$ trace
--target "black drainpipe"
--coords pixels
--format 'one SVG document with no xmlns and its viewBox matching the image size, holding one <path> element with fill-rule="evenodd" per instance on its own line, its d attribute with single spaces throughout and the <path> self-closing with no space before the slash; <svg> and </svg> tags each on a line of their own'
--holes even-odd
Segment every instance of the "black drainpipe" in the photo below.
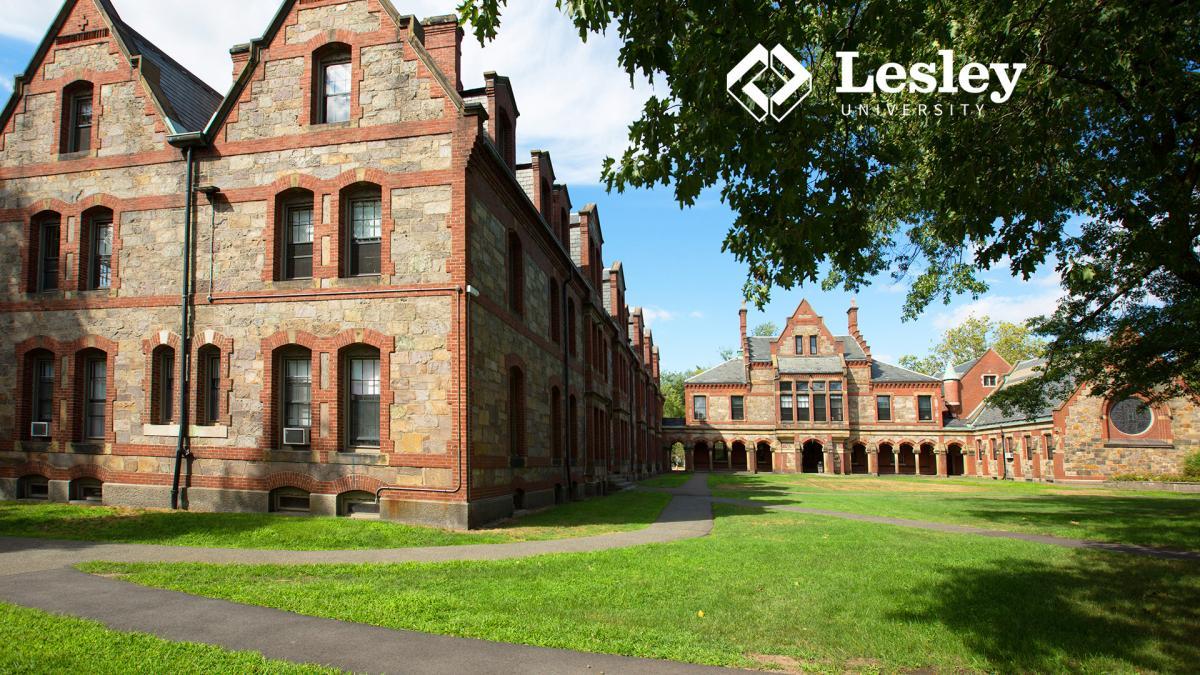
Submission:
<svg viewBox="0 0 1200 675">
<path fill-rule="evenodd" d="M 179 509 L 180 480 L 183 460 L 191 454 L 188 445 L 189 420 L 188 413 L 189 351 L 190 347 L 189 314 L 192 243 L 192 220 L 194 204 L 194 168 L 193 155 L 195 146 L 203 140 L 200 134 L 190 134 L 182 138 L 177 137 L 179 144 L 185 146 L 185 209 L 183 257 L 183 270 L 181 288 L 181 322 L 180 326 L 181 368 L 179 405 L 180 419 L 171 492 L 171 509 Z"/>
</svg>

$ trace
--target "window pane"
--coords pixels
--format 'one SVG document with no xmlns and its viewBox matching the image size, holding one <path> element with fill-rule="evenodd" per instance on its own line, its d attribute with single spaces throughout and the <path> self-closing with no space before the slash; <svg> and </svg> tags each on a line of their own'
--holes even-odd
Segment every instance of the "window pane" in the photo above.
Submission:
<svg viewBox="0 0 1200 675">
<path fill-rule="evenodd" d="M 890 420 L 890 397 L 884 396 L 879 396 L 877 399 L 877 418 L 880 420 Z"/>
<path fill-rule="evenodd" d="M 106 383 L 106 361 L 97 359 L 87 362 L 85 369 L 87 379 L 85 409 L 85 436 L 89 438 L 103 438 L 105 425 Z"/>
<path fill-rule="evenodd" d="M 311 385 L 310 373 L 311 369 L 311 361 L 305 357 L 285 360 L 285 385 L 284 389 L 285 419 L 285 427 L 309 427 L 311 423 L 310 407 Z"/>
<path fill-rule="evenodd" d="M 731 416 L 733 420 L 742 420 L 744 416 L 744 399 L 740 396 L 733 396 L 731 399 Z"/>
<path fill-rule="evenodd" d="M 296 207 L 288 210 L 289 218 L 289 242 L 292 244 L 311 244 L 313 240 L 312 207 Z"/>
<path fill-rule="evenodd" d="M 788 422 L 793 421 L 793 402 L 791 394 L 781 394 L 780 399 L 780 415 L 781 421 Z"/>
<path fill-rule="evenodd" d="M 206 389 L 204 398 L 205 408 L 205 414 L 204 421 L 208 423 L 215 423 L 218 418 L 220 410 L 220 354 L 210 354 L 205 365 L 206 383 Z"/>
<path fill-rule="evenodd" d="M 380 360 L 376 358 L 355 358 L 350 360 L 350 411 L 349 436 L 351 444 L 362 444 L 379 445 L 380 380 Z"/>
<path fill-rule="evenodd" d="M 803 394 L 796 397 L 797 408 L 796 421 L 808 421 L 810 416 L 809 411 L 810 404 L 809 395 Z"/>
<path fill-rule="evenodd" d="M 46 422 L 51 422 L 53 415 L 53 386 L 54 382 L 53 369 L 53 361 L 49 359 L 39 359 L 35 365 L 34 396 L 35 406 L 33 421 Z"/>
<path fill-rule="evenodd" d="M 843 415 L 842 396 L 835 394 L 829 396 L 829 417 L 831 421 L 843 421 Z"/>
<path fill-rule="evenodd" d="M 43 223 L 41 230 L 41 239 L 39 243 L 41 254 L 41 273 L 39 285 L 40 290 L 57 290 L 58 279 L 59 235 L 60 237 L 59 221 Z"/>
<path fill-rule="evenodd" d="M 821 392 L 825 391 L 825 382 L 821 381 L 815 381 L 811 383 L 812 391 L 817 392 Z"/>
<path fill-rule="evenodd" d="M 312 276 L 312 244 L 314 236 L 312 219 L 313 213 L 311 206 L 289 207 L 287 235 L 288 239 L 287 258 L 287 278 L 306 278 Z"/>
<path fill-rule="evenodd" d="M 918 406 L 919 420 L 927 421 L 932 419 L 932 400 L 930 396 L 918 396 Z"/>
<path fill-rule="evenodd" d="M 698 396 L 694 398 L 694 417 L 697 419 L 704 419 L 706 416 L 706 398 L 704 397 Z"/>
<path fill-rule="evenodd" d="M 326 123 L 344 122 L 350 120 L 351 65 L 348 61 L 341 63 L 332 63 L 325 66 L 324 71 L 324 117 L 322 121 Z"/>
<path fill-rule="evenodd" d="M 354 238 L 360 240 L 378 240 L 381 236 L 381 204 L 379 200 L 373 199 L 356 200 L 352 204 L 352 228 Z"/>
<path fill-rule="evenodd" d="M 796 391 L 800 392 L 803 391 L 808 391 L 809 387 L 809 383 L 806 381 L 799 381 L 801 382 L 796 382 L 795 387 Z"/>
<path fill-rule="evenodd" d="M 818 351 L 818 337 L 814 335 L 809 337 L 809 353 L 812 355 L 816 355 Z"/>
<path fill-rule="evenodd" d="M 790 392 L 792 389 L 792 381 L 781 381 L 779 385 L 780 391 L 786 391 Z"/>
<path fill-rule="evenodd" d="M 826 396 L 818 395 L 813 396 L 813 420 L 820 422 L 826 421 Z"/>
</svg>

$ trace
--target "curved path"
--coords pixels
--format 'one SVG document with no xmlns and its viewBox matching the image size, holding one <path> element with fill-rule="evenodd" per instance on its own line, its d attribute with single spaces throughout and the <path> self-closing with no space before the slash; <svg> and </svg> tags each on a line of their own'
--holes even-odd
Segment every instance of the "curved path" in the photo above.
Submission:
<svg viewBox="0 0 1200 675">
<path fill-rule="evenodd" d="M 580 538 L 520 543 L 374 550 L 313 551 L 283 551 L 197 548 L 60 541 L 0 537 L 0 601 L 98 621 L 115 630 L 149 633 L 168 640 L 206 643 L 228 649 L 257 651 L 267 657 L 301 663 L 314 663 L 354 672 L 455 674 L 479 672 L 498 673 L 649 673 L 667 675 L 721 672 L 725 669 L 673 662 L 562 650 L 421 633 L 320 618 L 140 586 L 71 569 L 72 564 L 93 560 L 132 562 L 184 562 L 294 564 L 514 559 L 550 553 L 595 551 L 699 537 L 710 533 L 713 522 L 705 476 L 693 476 L 653 523 L 642 530 Z"/>
</svg>

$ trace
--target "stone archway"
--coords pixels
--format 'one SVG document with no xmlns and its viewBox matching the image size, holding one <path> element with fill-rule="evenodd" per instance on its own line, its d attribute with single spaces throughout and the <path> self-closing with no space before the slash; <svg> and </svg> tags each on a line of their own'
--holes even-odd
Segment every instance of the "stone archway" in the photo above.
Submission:
<svg viewBox="0 0 1200 675">
<path fill-rule="evenodd" d="M 937 475 L 936 458 L 934 447 L 932 444 L 925 443 L 920 445 L 919 452 L 917 456 L 916 471 L 916 475 Z"/>
<path fill-rule="evenodd" d="M 912 445 L 908 443 L 901 443 L 899 447 L 898 462 L 896 469 L 896 474 L 911 475 L 916 475 L 916 460 L 917 458 Z"/>
<path fill-rule="evenodd" d="M 733 442 L 731 447 L 730 464 L 732 471 L 749 471 L 751 468 L 751 458 L 745 442 L 739 440 Z"/>
<path fill-rule="evenodd" d="M 960 476 L 965 474 L 965 461 L 961 445 L 956 443 L 948 445 L 946 456 L 947 476 Z"/>
<path fill-rule="evenodd" d="M 852 447 L 850 455 L 850 474 L 865 474 L 869 473 L 869 462 L 866 447 L 863 443 L 855 443 Z"/>
<path fill-rule="evenodd" d="M 757 443 L 756 452 L 757 471 L 762 472 L 773 472 L 773 455 L 770 444 L 765 441 Z"/>
<path fill-rule="evenodd" d="M 710 449 L 706 441 L 697 441 L 694 446 L 693 455 L 693 469 L 696 471 L 712 471 L 712 458 Z"/>
<path fill-rule="evenodd" d="M 880 475 L 897 473 L 897 469 L 895 461 L 894 447 L 889 443 L 881 443 L 878 447 L 878 472 Z"/>
<path fill-rule="evenodd" d="M 814 440 L 810 440 L 805 442 L 802 449 L 801 464 L 801 469 L 802 473 L 821 473 L 824 463 L 824 453 L 822 444 Z"/>
</svg>

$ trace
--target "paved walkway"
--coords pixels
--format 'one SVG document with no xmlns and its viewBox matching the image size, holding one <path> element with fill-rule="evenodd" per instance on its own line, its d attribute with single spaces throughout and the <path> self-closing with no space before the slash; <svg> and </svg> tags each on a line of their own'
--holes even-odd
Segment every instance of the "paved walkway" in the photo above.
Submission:
<svg viewBox="0 0 1200 675">
<path fill-rule="evenodd" d="M 713 524 L 705 477 L 694 476 L 685 486 L 690 494 L 674 497 L 656 522 L 642 530 L 572 539 L 506 544 L 349 551 L 270 551 L 113 544 L 0 537 L 0 600 L 46 611 L 96 620 L 115 630 L 149 633 L 169 640 L 205 643 L 229 649 L 256 651 L 269 658 L 323 665 L 354 672 L 437 674 L 487 673 L 640 673 L 675 675 L 724 672 L 724 669 L 673 662 L 569 651 L 412 632 L 307 616 L 259 606 L 246 605 L 135 585 L 123 581 L 81 573 L 69 567 L 83 561 L 257 563 L 292 564 L 514 559 L 550 553 L 595 551 L 698 537 L 710 533 Z"/>
</svg>

